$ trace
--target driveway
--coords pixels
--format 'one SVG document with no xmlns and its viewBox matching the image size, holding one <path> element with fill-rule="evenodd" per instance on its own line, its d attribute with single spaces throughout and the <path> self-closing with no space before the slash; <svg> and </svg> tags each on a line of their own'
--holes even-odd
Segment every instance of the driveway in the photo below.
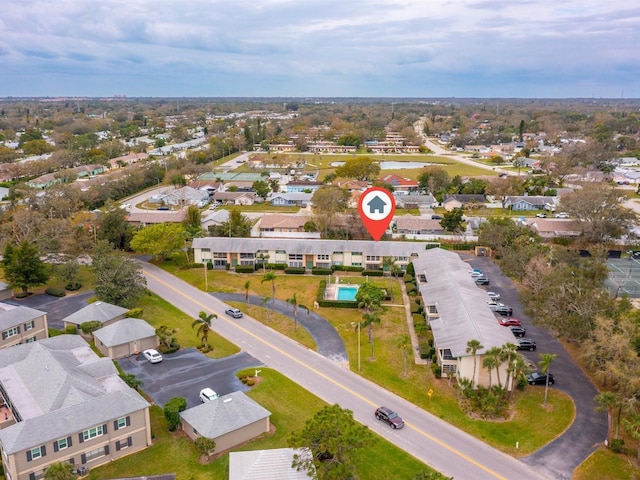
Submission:
<svg viewBox="0 0 640 480">
<path fill-rule="evenodd" d="M 482 288 L 501 294 L 501 302 L 514 308 L 513 316 L 520 319 L 527 331 L 526 336 L 535 340 L 537 344 L 536 352 L 522 352 L 533 364 L 538 365 L 540 353 L 551 353 L 559 355 L 550 366 L 556 380 L 554 387 L 570 395 L 576 407 L 576 417 L 568 430 L 555 440 L 531 455 L 522 459 L 522 461 L 542 471 L 545 476 L 556 479 L 571 479 L 574 469 L 580 464 L 605 440 L 607 432 L 607 418 L 604 412 L 595 412 L 596 404 L 593 399 L 598 393 L 596 388 L 553 334 L 534 325 L 531 319 L 526 315 L 518 293 L 512 281 L 503 275 L 499 267 L 488 257 L 477 257 L 467 254 L 460 254 L 473 267 L 481 270 L 489 277 L 491 284 Z"/>
<path fill-rule="evenodd" d="M 309 311 L 299 308 L 297 318 L 299 325 L 306 329 L 315 341 L 318 353 L 335 362 L 348 367 L 348 359 L 345 347 L 342 339 L 333 326 L 324 318 L 309 309 Z M 293 320 L 292 306 L 283 300 L 269 301 L 268 307 L 273 310 L 292 319 Z M 212 295 L 225 302 L 230 301 L 241 302 L 245 303 L 245 294 L 217 293 L 212 293 Z M 263 299 L 259 296 L 249 295 L 249 304 L 254 305 L 261 305 Z"/>
<path fill-rule="evenodd" d="M 35 294 L 23 299 L 14 299 L 6 300 L 5 303 L 33 308 L 47 313 L 47 321 L 50 328 L 61 330 L 63 329 L 63 319 L 88 305 L 87 300 L 93 295 L 93 291 L 89 291 L 81 293 L 68 295 L 64 297 L 56 297 L 45 294 Z"/>
<path fill-rule="evenodd" d="M 245 352 L 220 359 L 210 359 L 193 347 L 164 356 L 163 362 L 153 364 L 149 363 L 142 355 L 133 356 L 118 360 L 119 365 L 125 373 L 134 375 L 143 382 L 142 388 L 153 400 L 156 404 L 163 406 L 170 399 L 176 397 L 186 397 L 188 409 L 200 403 L 199 396 L 200 390 L 206 387 L 211 388 L 221 396 L 236 391 L 247 391 L 248 387 L 238 380 L 235 373 L 243 369 L 263 366 L 261 362 Z"/>
</svg>

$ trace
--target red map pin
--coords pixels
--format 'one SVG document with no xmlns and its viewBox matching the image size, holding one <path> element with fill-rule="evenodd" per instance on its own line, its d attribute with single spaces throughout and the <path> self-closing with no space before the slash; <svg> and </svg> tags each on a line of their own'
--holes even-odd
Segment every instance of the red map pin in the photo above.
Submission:
<svg viewBox="0 0 640 480">
<path fill-rule="evenodd" d="M 371 187 L 361 194 L 358 205 L 358 209 L 363 223 L 374 240 L 378 241 L 383 236 L 389 225 L 393 217 L 395 210 L 395 200 L 392 194 L 386 189 L 379 187 Z"/>
</svg>

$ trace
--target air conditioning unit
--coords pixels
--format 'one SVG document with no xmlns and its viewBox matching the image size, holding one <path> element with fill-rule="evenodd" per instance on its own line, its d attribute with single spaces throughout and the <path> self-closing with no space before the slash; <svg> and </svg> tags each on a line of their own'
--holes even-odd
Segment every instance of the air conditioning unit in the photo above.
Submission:
<svg viewBox="0 0 640 480">
<path fill-rule="evenodd" d="M 87 474 L 89 470 L 87 466 L 80 466 L 77 471 L 79 476 L 83 476 Z"/>
</svg>

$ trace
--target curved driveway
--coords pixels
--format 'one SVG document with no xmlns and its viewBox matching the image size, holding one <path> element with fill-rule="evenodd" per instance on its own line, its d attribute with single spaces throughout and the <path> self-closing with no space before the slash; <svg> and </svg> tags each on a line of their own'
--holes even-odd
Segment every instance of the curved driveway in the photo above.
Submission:
<svg viewBox="0 0 640 480">
<path fill-rule="evenodd" d="M 152 265 L 144 263 L 143 268 L 148 288 L 180 309 L 188 315 L 195 317 L 202 310 L 218 314 L 218 320 L 214 324 L 214 330 L 246 351 L 269 367 L 275 369 L 330 404 L 337 404 L 352 411 L 357 420 L 418 459 L 441 472 L 458 480 L 468 479 L 479 480 L 540 479 L 545 478 L 533 468 L 516 459 L 493 448 L 411 403 L 342 367 L 313 351 L 270 329 L 246 315 L 240 319 L 229 319 L 223 314 L 227 306 L 219 300 Z M 380 405 L 386 405 L 402 413 L 407 426 L 402 430 L 396 431 L 375 420 L 373 413 L 374 408 Z"/>
<path fill-rule="evenodd" d="M 527 332 L 526 336 L 535 340 L 537 344 L 537 352 L 522 352 L 532 363 L 538 365 L 540 353 L 551 353 L 559 355 L 550 366 L 556 380 L 554 387 L 572 396 L 576 410 L 576 417 L 568 430 L 552 442 L 523 460 L 541 471 L 551 479 L 571 479 L 574 469 L 580 464 L 605 440 L 607 432 L 607 420 L 605 412 L 595 412 L 596 404 L 593 399 L 598 393 L 596 388 L 557 339 L 549 332 L 534 325 L 529 317 L 524 314 L 517 290 L 511 281 L 504 276 L 497 265 L 490 258 L 461 254 L 462 258 L 468 260 L 471 266 L 481 269 L 490 279 L 491 285 L 484 288 L 501 294 L 501 302 L 513 307 L 515 317 L 520 319 Z M 544 416 L 544 410 L 539 413 Z"/>
<path fill-rule="evenodd" d="M 348 366 L 348 359 L 345 347 L 342 339 L 335 329 L 327 320 L 311 310 L 305 311 L 299 307 L 297 318 L 298 323 L 309 332 L 316 344 L 318 353 L 331 360 L 343 366 Z M 269 301 L 269 308 L 281 314 L 293 319 L 292 306 L 284 301 L 275 299 L 274 301 Z M 232 301 L 245 303 L 245 294 L 221 293 L 210 293 L 215 297 L 223 301 Z M 262 305 L 262 297 L 251 295 L 249 297 L 249 304 L 258 305 Z"/>
</svg>

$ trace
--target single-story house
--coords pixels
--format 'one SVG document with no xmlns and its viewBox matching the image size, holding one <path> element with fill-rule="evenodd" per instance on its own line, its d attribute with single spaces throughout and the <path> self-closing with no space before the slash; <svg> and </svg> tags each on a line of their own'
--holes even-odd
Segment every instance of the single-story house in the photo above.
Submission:
<svg viewBox="0 0 640 480">
<path fill-rule="evenodd" d="M 402 195 L 394 196 L 396 203 L 396 208 L 403 208 L 410 209 L 423 207 L 434 208 L 438 203 L 432 194 L 427 194 L 425 195 Z"/>
<path fill-rule="evenodd" d="M 219 397 L 213 400 L 188 409 L 180 413 L 180 424 L 182 429 L 188 437 L 195 441 L 199 437 L 213 439 L 216 444 L 215 452 L 219 452 L 227 450 L 244 443 L 265 433 L 270 430 L 270 412 L 242 392 L 237 391 Z"/>
<path fill-rule="evenodd" d="M 223 209 L 218 209 L 209 213 L 202 219 L 201 223 L 201 227 L 206 231 L 211 227 L 215 227 L 219 226 L 228 221 L 229 217 L 229 210 Z"/>
<path fill-rule="evenodd" d="M 294 232 L 303 232 L 305 231 L 304 227 L 307 222 L 311 220 L 311 216 L 276 214 L 267 214 L 262 216 L 258 223 L 259 233 L 268 232 L 285 232 L 289 233 Z"/>
<path fill-rule="evenodd" d="M 256 201 L 256 196 L 255 192 L 242 192 L 216 191 L 213 195 L 212 200 L 215 202 L 219 202 L 223 204 L 242 205 L 253 205 Z"/>
<path fill-rule="evenodd" d="M 522 211 L 543 210 L 548 205 L 554 205 L 554 198 L 549 196 L 510 196 L 505 199 L 505 208 L 509 208 L 514 211 Z"/>
<path fill-rule="evenodd" d="M 259 450 L 236 452 L 229 452 L 229 480 L 308 480 L 316 477 L 309 477 L 307 470 L 298 470 L 291 466 L 295 455 L 302 458 L 310 458 L 312 454 L 308 448 L 295 449 L 291 448 L 276 448 L 278 449 Z"/>
<path fill-rule="evenodd" d="M 149 157 L 147 153 L 131 153 L 126 155 L 118 157 L 112 159 L 108 162 L 111 169 L 120 168 L 125 166 L 134 164 Z"/>
<path fill-rule="evenodd" d="M 394 195 L 403 195 L 408 194 L 412 192 L 416 192 L 419 187 L 419 182 L 416 180 L 407 179 L 394 174 L 389 174 L 381 178 L 377 181 L 386 183 L 392 185 L 394 188 Z"/>
<path fill-rule="evenodd" d="M 210 196 L 208 191 L 185 186 L 181 188 L 170 191 L 161 197 L 161 202 L 166 205 L 181 206 L 195 205 L 201 208 L 209 202 Z"/>
<path fill-rule="evenodd" d="M 284 186 L 285 192 L 304 192 L 309 191 L 313 193 L 315 191 L 319 188 L 325 185 L 323 182 L 305 181 L 290 181 Z"/>
<path fill-rule="evenodd" d="M 182 223 L 186 218 L 186 209 L 181 209 L 174 211 L 167 210 L 142 212 L 137 211 L 129 214 L 127 220 L 132 225 L 145 227 L 143 226 L 164 223 Z"/>
<path fill-rule="evenodd" d="M 46 313 L 29 307 L 12 305 L 4 303 L 0 303 L 0 348 L 12 347 L 24 343 L 29 343 L 48 338 L 48 327 Z"/>
<path fill-rule="evenodd" d="M 483 205 L 486 201 L 485 195 L 477 194 L 444 194 L 442 204 L 447 211 L 451 211 L 455 208 L 466 208 L 472 206 L 479 206 Z"/>
<path fill-rule="evenodd" d="M 435 234 L 444 234 L 445 232 L 443 228 L 440 224 L 440 220 L 431 219 L 431 218 L 418 217 L 411 215 L 402 215 L 404 216 L 399 216 L 394 219 L 396 227 L 396 233 L 406 235 Z"/>
<path fill-rule="evenodd" d="M 275 193 L 271 195 L 268 199 L 269 203 L 273 206 L 298 206 L 305 207 L 310 204 L 313 194 L 309 193 L 301 192 L 284 192 L 280 193 Z"/>
<path fill-rule="evenodd" d="M 559 219 L 551 218 L 547 219 L 539 218 L 526 219 L 526 224 L 542 238 L 547 239 L 566 237 L 577 237 L 581 235 L 582 230 L 580 224 L 576 220 L 570 219 Z"/>
<path fill-rule="evenodd" d="M 90 304 L 63 319 L 63 323 L 65 327 L 72 325 L 78 327 L 83 323 L 91 321 L 97 321 L 101 323 L 103 327 L 125 318 L 128 311 L 128 309 L 102 301 L 98 301 Z"/>
<path fill-rule="evenodd" d="M 112 359 L 116 359 L 136 354 L 147 349 L 153 348 L 157 348 L 159 343 L 154 328 L 144 320 L 133 318 L 125 318 L 109 325 L 99 329 L 93 332 L 96 348 L 104 355 Z"/>
</svg>

